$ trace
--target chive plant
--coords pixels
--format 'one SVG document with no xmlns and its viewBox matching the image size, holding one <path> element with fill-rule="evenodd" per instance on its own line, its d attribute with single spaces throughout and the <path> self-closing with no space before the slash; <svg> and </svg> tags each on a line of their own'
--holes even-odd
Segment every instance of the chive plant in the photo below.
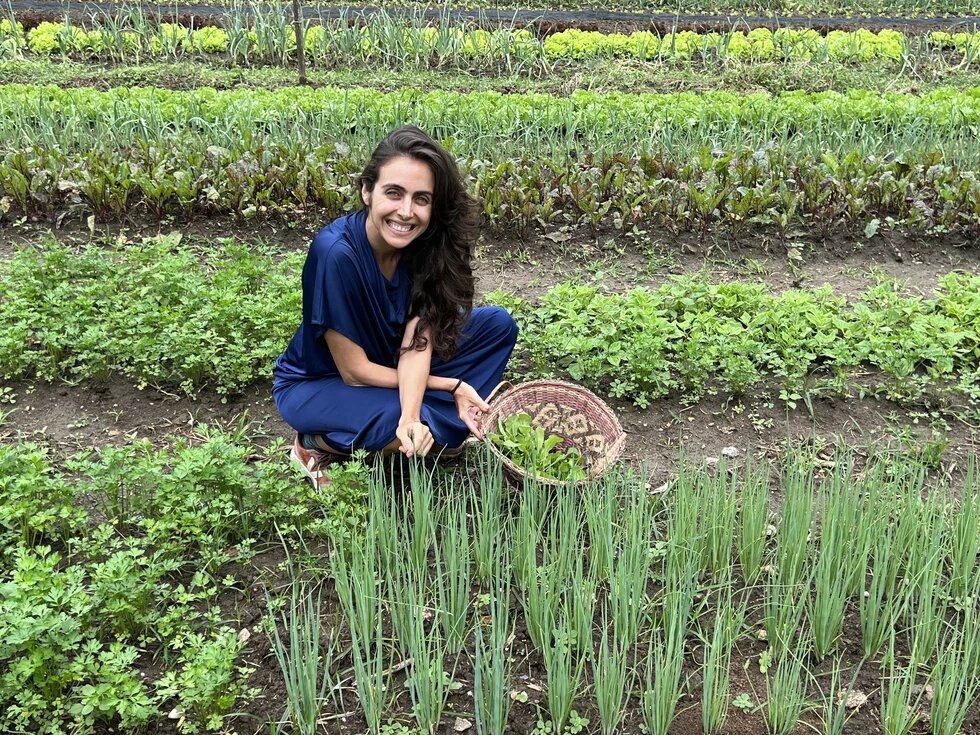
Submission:
<svg viewBox="0 0 980 735">
<path fill-rule="evenodd" d="M 675 484 L 674 501 L 669 508 L 667 516 L 666 551 L 664 562 L 664 576 L 666 580 L 677 582 L 688 577 L 699 577 L 704 569 L 705 554 L 704 539 L 700 528 L 697 486 L 697 473 L 689 469 L 682 469 L 679 473 Z"/>
<path fill-rule="evenodd" d="M 743 467 L 743 481 L 741 485 L 741 495 L 738 513 L 738 556 L 745 582 L 750 585 L 757 579 L 762 566 L 769 519 L 768 507 L 769 487 L 768 465 L 750 461 Z"/>
<path fill-rule="evenodd" d="M 477 621 L 475 628 L 474 689 L 475 719 L 477 735 L 503 735 L 506 729 L 510 708 L 510 676 L 511 672 L 510 643 L 512 627 L 510 619 L 510 573 L 508 560 L 504 554 L 499 562 L 500 570 L 491 582 L 486 614 Z"/>
<path fill-rule="evenodd" d="M 461 496 L 452 495 L 448 502 L 445 522 L 442 528 L 441 538 L 435 547 L 435 561 L 434 566 L 436 599 L 447 652 L 452 655 L 459 655 L 464 645 L 467 632 L 471 590 L 473 582 L 468 527 L 465 504 Z"/>
<path fill-rule="evenodd" d="M 806 658 L 809 652 L 810 644 L 806 637 L 800 636 L 792 648 L 788 648 L 779 656 L 774 668 L 766 672 L 766 688 L 767 698 L 763 713 L 767 731 L 771 735 L 791 735 L 807 706 L 806 689 L 807 682 L 806 671 Z"/>
<path fill-rule="evenodd" d="M 616 735 L 625 713 L 625 706 L 628 694 L 632 689 L 632 676 L 628 661 L 628 653 L 632 648 L 632 644 L 625 643 L 620 637 L 610 634 L 611 626 L 609 606 L 603 606 L 598 646 L 593 649 L 590 657 L 595 698 L 600 720 L 600 730 L 603 735 Z"/>
<path fill-rule="evenodd" d="M 976 607 L 971 607 L 965 614 L 962 627 L 950 633 L 940 651 L 931 675 L 933 690 L 930 719 L 932 735 L 958 735 L 970 710 L 980 698 L 980 619 Z"/>
<path fill-rule="evenodd" d="M 532 578 L 528 582 L 523 594 L 518 596 L 523 608 L 528 635 L 536 648 L 542 649 L 552 635 L 558 616 L 561 591 L 563 584 L 563 576 L 554 564 L 548 564 L 535 568 Z"/>
<path fill-rule="evenodd" d="M 315 594 L 308 584 L 294 576 L 291 582 L 289 599 L 280 621 L 273 621 L 271 642 L 274 654 L 284 679 L 287 701 L 286 715 L 294 731 L 302 735 L 314 735 L 323 705 L 329 694 L 335 697 L 336 689 L 331 673 L 337 642 L 336 629 L 323 630 L 320 614 L 323 603 L 322 588 L 317 588 Z M 285 638 L 280 634 L 277 622 L 281 622 L 286 634 Z M 272 602 L 267 595 L 267 603 L 271 606 Z"/>
<path fill-rule="evenodd" d="M 632 489 L 622 513 L 617 533 L 611 541 L 612 553 L 606 575 L 608 579 L 608 597 L 614 632 L 618 645 L 625 647 L 634 645 L 638 637 L 642 620 L 648 604 L 647 589 L 651 571 L 650 557 L 651 536 L 655 518 L 655 501 L 638 488 Z"/>
<path fill-rule="evenodd" d="M 822 693 L 822 711 L 819 715 L 820 723 L 820 735 L 843 735 L 845 726 L 856 710 L 850 709 L 849 701 L 864 662 L 863 660 L 858 664 L 846 689 L 842 688 L 842 663 L 839 658 L 834 663 L 830 673 L 830 684 Z"/>
<path fill-rule="evenodd" d="M 701 516 L 704 531 L 707 569 L 716 576 L 731 567 L 736 523 L 737 503 L 734 485 L 734 474 L 729 471 L 726 461 L 722 458 L 714 472 L 705 472 L 702 476 L 700 504 L 703 510 Z"/>
<path fill-rule="evenodd" d="M 340 604 L 348 625 L 351 639 L 351 649 L 356 689 L 369 731 L 373 735 L 380 733 L 384 706 L 388 669 L 385 654 L 385 641 L 382 628 L 383 601 L 376 573 L 376 553 L 370 533 L 366 539 L 345 549 L 335 550 L 332 555 L 332 571 Z"/>
<path fill-rule="evenodd" d="M 736 607 L 730 578 L 721 581 L 722 590 L 721 594 L 722 600 L 716 610 L 711 632 L 705 639 L 702 685 L 701 709 L 702 713 L 702 728 L 705 735 L 709 735 L 722 729 L 727 719 L 729 704 L 730 667 L 734 643 L 743 623 L 745 614 L 745 605 Z"/>
<path fill-rule="evenodd" d="M 617 521 L 618 500 L 617 493 L 619 483 L 607 473 L 603 478 L 587 485 L 583 494 L 583 506 L 589 542 L 588 549 L 590 563 L 599 581 L 604 581 L 609 577 L 614 555 L 615 532 Z M 627 513 L 631 498 L 627 500 Z"/>
<path fill-rule="evenodd" d="M 416 570 L 421 573 L 427 568 L 429 552 L 435 540 L 436 529 L 439 524 L 439 517 L 434 502 L 435 485 L 434 480 L 435 467 L 428 470 L 420 459 L 414 457 L 409 463 L 409 477 L 410 489 L 408 493 L 410 518 L 410 558 Z"/>
<path fill-rule="evenodd" d="M 810 619 L 815 657 L 820 661 L 833 649 L 842 631 L 851 578 L 863 553 L 862 543 L 865 535 L 857 530 L 861 527 L 861 507 L 850 472 L 836 469 L 829 481 L 821 484 L 819 494 L 821 522 L 813 575 L 813 598 L 810 610 Z"/>
<path fill-rule="evenodd" d="M 792 642 L 797 638 L 805 620 L 808 601 L 809 582 L 790 583 L 781 570 L 777 569 L 766 577 L 764 585 L 763 608 L 765 628 L 769 647 L 775 658 L 779 658 L 790 649 Z"/>
<path fill-rule="evenodd" d="M 921 506 L 919 535 L 910 551 L 905 580 L 904 608 L 906 624 L 911 628 L 911 647 L 921 661 L 928 661 L 936 650 L 948 607 L 948 598 L 943 594 L 942 583 L 943 551 L 942 547 L 943 533 L 943 511 L 937 500 L 931 497 L 926 501 L 917 505 Z"/>
<path fill-rule="evenodd" d="M 797 454 L 790 458 L 788 465 L 784 470 L 783 485 L 783 502 L 781 516 L 777 525 L 776 566 L 781 579 L 788 588 L 794 590 L 803 580 L 805 567 L 811 551 L 811 538 L 814 510 L 814 491 L 812 477 L 812 463 L 807 462 L 803 456 Z"/>
<path fill-rule="evenodd" d="M 478 581 L 485 582 L 492 579 L 498 568 L 500 548 L 504 531 L 503 484 L 502 462 L 483 445 L 475 465 L 469 465 L 469 473 L 476 475 L 476 481 L 469 482 L 469 491 L 470 511 L 473 521 L 472 535 L 474 575 Z"/>
<path fill-rule="evenodd" d="M 576 655 L 573 651 L 574 635 L 568 605 L 563 605 L 554 628 L 546 638 L 541 650 L 547 677 L 547 698 L 549 715 L 554 726 L 554 732 L 559 733 L 563 732 L 571 714 L 574 700 L 578 696 L 582 681 L 587 655 Z"/>
<path fill-rule="evenodd" d="M 972 457 L 967 469 L 960 505 L 952 510 L 947 530 L 950 579 L 950 589 L 954 597 L 966 597 L 975 573 L 977 558 L 980 553 L 980 491 L 976 483 L 976 459 Z"/>
<path fill-rule="evenodd" d="M 584 657 L 592 650 L 592 639 L 598 588 L 598 584 L 592 567 L 588 564 L 583 555 L 579 554 L 574 561 L 565 591 L 564 599 L 568 613 L 571 641 L 577 656 Z"/>
<path fill-rule="evenodd" d="M 407 683 L 412 701 L 412 709 L 419 731 L 432 735 L 436 732 L 448 697 L 451 678 L 446 672 L 446 650 L 442 639 L 440 627 L 436 620 L 428 626 L 422 609 L 416 609 L 410 630 L 407 648 L 412 659 Z"/>
<path fill-rule="evenodd" d="M 895 636 L 891 634 L 888 657 L 888 672 L 881 685 L 879 718 L 884 735 L 909 735 L 914 729 L 920 717 L 919 704 L 923 696 L 924 688 L 917 689 L 916 681 L 918 676 L 919 666 L 914 656 L 907 666 L 899 670 L 894 650 Z"/>
<path fill-rule="evenodd" d="M 664 624 L 662 628 L 655 628 L 648 646 L 645 663 L 643 687 L 640 697 L 641 709 L 644 724 L 649 735 L 667 735 L 674 718 L 682 687 L 681 677 L 684 655 L 684 642 L 686 622 L 682 603 L 678 600 L 672 604 L 677 606 L 673 614 L 664 613 Z"/>
<path fill-rule="evenodd" d="M 863 594 L 859 596 L 859 617 L 862 640 L 863 655 L 867 658 L 873 657 L 881 650 L 894 628 L 897 612 L 897 598 L 896 594 L 901 557 L 901 552 L 896 546 L 894 526 L 888 524 L 874 541 L 870 554 L 870 564 L 866 563 L 863 568 L 869 569 L 869 576 Z"/>
<path fill-rule="evenodd" d="M 525 480 L 516 518 L 513 524 L 512 544 L 513 550 L 513 570 L 517 587 L 522 590 L 527 590 L 530 585 L 536 582 L 538 549 L 542 541 L 543 531 L 543 508 L 544 504 L 543 493 L 540 485 L 532 480 Z"/>
</svg>

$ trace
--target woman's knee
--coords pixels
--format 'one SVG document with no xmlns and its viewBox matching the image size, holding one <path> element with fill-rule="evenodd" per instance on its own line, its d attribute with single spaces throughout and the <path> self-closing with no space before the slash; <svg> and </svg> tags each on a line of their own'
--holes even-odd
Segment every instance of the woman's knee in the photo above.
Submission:
<svg viewBox="0 0 980 735">
<path fill-rule="evenodd" d="M 485 310 L 485 316 L 484 329 L 486 329 L 488 334 L 499 337 L 502 342 L 511 344 L 515 344 L 518 336 L 518 328 L 515 320 L 507 310 L 499 306 L 483 307 Z"/>
</svg>

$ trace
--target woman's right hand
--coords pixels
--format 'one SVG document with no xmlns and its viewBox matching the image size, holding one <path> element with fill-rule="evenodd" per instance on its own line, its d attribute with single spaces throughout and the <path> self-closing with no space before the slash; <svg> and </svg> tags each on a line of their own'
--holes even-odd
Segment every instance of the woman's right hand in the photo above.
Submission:
<svg viewBox="0 0 980 735">
<path fill-rule="evenodd" d="M 396 436 L 401 443 L 399 450 L 407 457 L 417 456 L 422 457 L 426 456 L 434 444 L 434 439 L 428 427 L 416 419 L 402 419 L 396 429 Z"/>
</svg>

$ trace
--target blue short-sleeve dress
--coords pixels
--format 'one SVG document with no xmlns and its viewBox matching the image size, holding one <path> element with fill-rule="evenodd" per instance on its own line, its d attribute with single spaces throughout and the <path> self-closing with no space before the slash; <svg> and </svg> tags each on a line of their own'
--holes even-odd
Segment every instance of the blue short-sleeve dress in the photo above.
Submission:
<svg viewBox="0 0 980 735">
<path fill-rule="evenodd" d="M 358 449 L 377 451 L 392 443 L 401 413 L 398 389 L 345 385 L 323 337 L 331 328 L 360 346 L 372 363 L 396 368 L 411 296 L 411 277 L 401 262 L 390 280 L 383 275 L 367 238 L 364 209 L 337 219 L 314 236 L 302 273 L 303 319 L 291 342 L 275 363 L 273 393 L 278 410 L 287 424 L 299 432 L 320 435 L 335 451 L 348 452 Z M 431 375 L 463 379 L 485 399 L 500 380 L 517 338 L 517 327 L 509 314 L 500 307 L 476 307 L 462 330 L 454 355 L 447 361 L 433 355 L 430 370 Z M 452 396 L 447 391 L 425 391 L 419 418 L 428 426 L 438 444 L 455 448 L 464 441 L 469 432 L 458 416 Z"/>
</svg>

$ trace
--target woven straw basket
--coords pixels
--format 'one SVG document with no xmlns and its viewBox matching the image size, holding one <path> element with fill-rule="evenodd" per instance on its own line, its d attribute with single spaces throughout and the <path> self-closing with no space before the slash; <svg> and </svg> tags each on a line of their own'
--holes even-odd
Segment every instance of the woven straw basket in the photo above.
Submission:
<svg viewBox="0 0 980 735">
<path fill-rule="evenodd" d="M 573 447 L 581 452 L 586 462 L 587 480 L 596 479 L 619 457 L 626 437 L 616 416 L 604 402 L 589 390 L 575 384 L 551 380 L 537 380 L 513 385 L 506 382 L 499 384 L 489 398 L 490 409 L 483 417 L 483 425 L 488 432 L 495 431 L 501 421 L 521 412 L 529 414 L 533 426 L 543 428 L 547 434 L 557 435 L 563 439 L 556 449 L 563 452 Z M 496 445 L 487 440 L 491 452 L 501 460 L 506 471 L 520 481 L 528 473 L 504 455 Z M 564 484 L 558 480 L 538 478 L 540 485 L 553 486 Z"/>
</svg>

